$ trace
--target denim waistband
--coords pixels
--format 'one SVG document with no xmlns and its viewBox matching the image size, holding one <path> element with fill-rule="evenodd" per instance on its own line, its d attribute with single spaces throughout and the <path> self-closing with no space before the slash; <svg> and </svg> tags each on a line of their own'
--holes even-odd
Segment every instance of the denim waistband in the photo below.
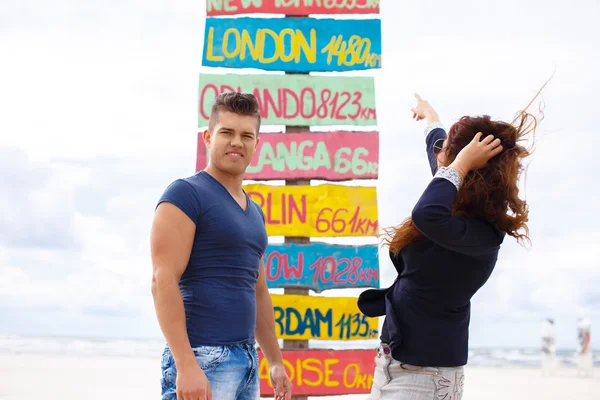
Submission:
<svg viewBox="0 0 600 400">
<path fill-rule="evenodd" d="M 192 347 L 192 350 L 196 349 L 216 347 L 225 347 L 230 349 L 237 348 L 243 349 L 246 350 L 256 350 L 256 345 L 251 343 L 235 343 L 237 344 L 209 345 L 200 345 Z M 165 352 L 170 352 L 170 346 L 166 342 L 164 349 Z"/>
</svg>

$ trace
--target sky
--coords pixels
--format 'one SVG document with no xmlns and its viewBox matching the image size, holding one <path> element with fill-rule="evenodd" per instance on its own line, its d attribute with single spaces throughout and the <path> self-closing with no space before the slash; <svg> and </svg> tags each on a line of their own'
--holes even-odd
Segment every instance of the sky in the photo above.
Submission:
<svg viewBox="0 0 600 400">
<path fill-rule="evenodd" d="M 0 17 L 0 200 L 0 334 L 161 338 L 150 291 L 149 233 L 156 200 L 171 181 L 194 173 L 197 126 L 197 89 L 199 73 L 267 73 L 259 70 L 233 70 L 201 67 L 205 13 L 205 1 L 109 0 L 101 2 L 57 0 L 53 2 L 4 0 Z M 416 91 L 436 108 L 447 128 L 462 115 L 488 114 L 497 119 L 511 120 L 552 74 L 552 80 L 543 92 L 544 118 L 536 133 L 535 148 L 521 192 L 530 206 L 530 248 L 520 247 L 512 237 L 505 240 L 496 269 L 489 281 L 472 299 L 471 346 L 538 347 L 542 319 L 555 317 L 558 347 L 576 348 L 576 319 L 584 314 L 600 325 L 600 203 L 598 199 L 597 104 L 600 37 L 597 26 L 600 4 L 596 0 L 561 2 L 507 0 L 490 2 L 472 0 L 403 2 L 387 0 L 381 3 L 383 69 L 343 74 L 374 76 L 380 138 L 380 179 L 356 184 L 377 185 L 380 226 L 396 225 L 406 217 L 431 178 L 424 150 L 423 123 L 410 119 Z M 381 285 L 389 285 L 395 276 L 385 250 L 380 251 Z M 374 239 L 333 238 L 330 243 L 375 243 Z M 361 290 L 325 291 L 324 296 L 357 296 Z"/>
</svg>

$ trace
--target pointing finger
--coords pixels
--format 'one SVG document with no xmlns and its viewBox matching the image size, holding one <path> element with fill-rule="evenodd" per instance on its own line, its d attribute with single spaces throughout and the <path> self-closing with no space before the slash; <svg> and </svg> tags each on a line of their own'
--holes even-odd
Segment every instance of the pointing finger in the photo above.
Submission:
<svg viewBox="0 0 600 400">
<path fill-rule="evenodd" d="M 415 98 L 419 101 L 423 101 L 423 100 L 419 94 L 418 93 L 414 93 Z"/>
</svg>

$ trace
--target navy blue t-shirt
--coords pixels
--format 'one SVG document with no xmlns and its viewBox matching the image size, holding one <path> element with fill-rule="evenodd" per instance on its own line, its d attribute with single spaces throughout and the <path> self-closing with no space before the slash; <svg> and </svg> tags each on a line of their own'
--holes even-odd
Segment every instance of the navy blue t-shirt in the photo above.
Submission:
<svg viewBox="0 0 600 400">
<path fill-rule="evenodd" d="M 169 202 L 181 209 L 196 225 L 195 236 L 188 265 L 180 280 L 179 287 L 182 294 L 186 318 L 187 333 L 192 347 L 226 345 L 245 343 L 255 344 L 256 308 L 255 292 L 260 260 L 266 249 L 268 241 L 263 213 L 260 207 L 246 195 L 247 203 L 246 211 L 241 207 L 222 184 L 204 170 L 190 177 L 177 180 L 168 186 L 158 203 Z"/>
</svg>

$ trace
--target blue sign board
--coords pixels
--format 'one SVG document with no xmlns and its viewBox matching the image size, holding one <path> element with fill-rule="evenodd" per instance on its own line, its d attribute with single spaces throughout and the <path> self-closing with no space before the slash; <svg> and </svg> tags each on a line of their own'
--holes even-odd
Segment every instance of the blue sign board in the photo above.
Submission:
<svg viewBox="0 0 600 400">
<path fill-rule="evenodd" d="M 244 17 L 240 18 L 206 18 L 202 66 L 210 67 L 251 68 L 274 71 L 309 72 L 335 72 L 381 68 L 381 24 L 379 19 L 325 19 L 303 18 L 257 18 Z"/>
<path fill-rule="evenodd" d="M 295 287 L 308 288 L 318 292 L 328 289 L 338 288 L 379 287 L 379 270 L 378 249 L 377 245 L 346 246 L 312 242 L 308 244 L 269 244 L 264 259 L 267 284 L 269 288 L 276 288 Z"/>
</svg>

